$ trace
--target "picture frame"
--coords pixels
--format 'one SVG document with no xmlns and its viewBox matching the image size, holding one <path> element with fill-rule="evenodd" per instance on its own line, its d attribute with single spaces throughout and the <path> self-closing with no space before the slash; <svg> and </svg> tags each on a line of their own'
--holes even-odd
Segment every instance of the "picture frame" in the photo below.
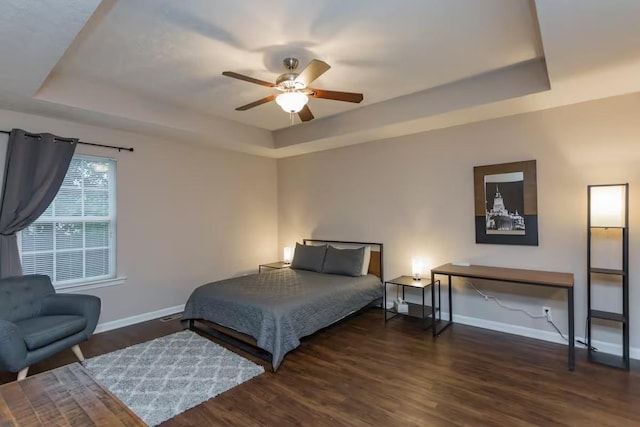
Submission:
<svg viewBox="0 0 640 427">
<path fill-rule="evenodd" d="M 516 162 L 474 167 L 474 196 L 476 243 L 488 244 L 527 245 L 538 246 L 537 189 L 536 160 L 529 160 Z"/>
</svg>

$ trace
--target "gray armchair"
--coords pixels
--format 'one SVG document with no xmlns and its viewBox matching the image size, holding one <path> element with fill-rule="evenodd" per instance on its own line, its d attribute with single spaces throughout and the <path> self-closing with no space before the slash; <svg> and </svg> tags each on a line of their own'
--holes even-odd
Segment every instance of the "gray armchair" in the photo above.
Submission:
<svg viewBox="0 0 640 427">
<path fill-rule="evenodd" d="M 48 275 L 27 275 L 0 279 L 0 370 L 18 372 L 18 380 L 25 379 L 29 366 L 70 347 L 80 362 L 84 359 L 78 344 L 89 339 L 97 325 L 101 307 L 101 300 L 95 296 L 71 294 L 56 294 Z"/>
</svg>

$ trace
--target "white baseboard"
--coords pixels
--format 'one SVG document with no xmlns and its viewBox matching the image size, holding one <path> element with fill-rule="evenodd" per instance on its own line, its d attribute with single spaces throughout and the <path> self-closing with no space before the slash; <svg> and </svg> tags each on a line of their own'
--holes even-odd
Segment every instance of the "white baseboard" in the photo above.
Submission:
<svg viewBox="0 0 640 427">
<path fill-rule="evenodd" d="M 454 322 L 471 326 L 537 339 L 566 345 L 567 343 L 554 331 L 547 331 L 498 322 L 477 318 L 461 315 L 454 314 L 453 318 Z M 166 316 L 184 311 L 185 304 L 182 304 L 117 320 L 101 323 L 97 327 L 94 333 L 96 334 Z M 621 345 L 600 341 L 593 341 L 593 345 L 601 352 L 610 354 L 621 355 L 622 351 Z M 630 350 L 630 357 L 634 359 L 640 359 L 640 348 L 633 346 Z M 442 318 L 448 318 L 449 314 L 443 311 Z M 575 337 L 580 340 L 587 341 L 582 337 Z"/>
<path fill-rule="evenodd" d="M 561 338 L 557 332 L 553 331 L 548 331 L 508 324 L 477 318 L 454 314 L 453 318 L 454 322 L 471 326 L 498 331 L 551 342 L 567 345 L 567 342 Z M 601 341 L 593 341 L 592 345 L 596 347 L 600 352 L 617 355 L 622 355 L 622 346 L 617 344 Z M 636 347 L 630 347 L 630 357 L 634 359 L 640 359 L 640 348 Z M 442 319 L 448 319 L 449 313 L 442 312 Z M 584 337 L 575 337 L 585 342 Z M 576 345 L 581 346 L 581 344 Z"/>
<path fill-rule="evenodd" d="M 175 306 L 162 309 L 133 316 L 103 323 L 99 323 L 94 333 L 95 334 L 112 330 L 154 319 L 167 316 L 184 311 L 185 304 Z"/>
</svg>

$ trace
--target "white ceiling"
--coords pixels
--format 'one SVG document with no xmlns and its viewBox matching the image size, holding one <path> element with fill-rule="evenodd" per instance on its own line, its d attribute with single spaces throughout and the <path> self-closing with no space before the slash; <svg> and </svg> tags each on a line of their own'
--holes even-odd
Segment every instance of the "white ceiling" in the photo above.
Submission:
<svg viewBox="0 0 640 427">
<path fill-rule="evenodd" d="M 318 88 L 365 93 L 364 106 L 531 59 L 539 54 L 536 32 L 528 0 L 491 0 L 478 7 L 478 0 L 457 0 L 455 8 L 440 0 L 395 2 L 392 8 L 388 0 L 353 0 L 349 1 L 285 0 L 267 3 L 263 0 L 215 1 L 136 0 L 116 2 L 111 8 L 101 8 L 54 69 L 58 74 L 93 80 L 194 110 L 270 130 L 290 126 L 289 118 L 274 102 L 245 112 L 237 112 L 234 108 L 275 93 L 272 89 L 222 76 L 221 71 L 231 70 L 269 81 L 285 71 L 281 61 L 288 56 L 299 57 L 302 68 L 310 59 L 319 58 L 333 67 L 315 83 Z M 310 106 L 315 116 L 319 118 L 357 108 L 357 104 L 312 99 Z"/>
<path fill-rule="evenodd" d="M 61 58 L 80 30 L 84 27 L 100 0 L 68 0 L 65 8 L 60 8 L 58 4 L 44 0 L 32 0 L 28 2 L 21 0 L 3 0 L 0 6 L 0 63 L 0 88 L 20 92 L 35 94 L 51 70 Z"/>
<path fill-rule="evenodd" d="M 4 0 L 0 6 L 0 108 L 40 114 L 277 157 L 345 145 L 640 90 L 640 32 L 635 28 L 640 16 L 639 0 L 432 0 L 392 2 L 385 0 L 270 0 L 218 0 L 67 0 L 64 7 L 45 1 Z M 298 56 L 302 66 L 315 57 L 333 66 L 312 85 L 316 88 L 364 93 L 361 105 L 312 98 L 309 103 L 316 120 L 292 126 L 287 115 L 273 102 L 239 113 L 233 108 L 272 94 L 272 89 L 221 76 L 226 69 L 272 82 L 283 70 L 281 62 L 285 56 Z"/>
</svg>

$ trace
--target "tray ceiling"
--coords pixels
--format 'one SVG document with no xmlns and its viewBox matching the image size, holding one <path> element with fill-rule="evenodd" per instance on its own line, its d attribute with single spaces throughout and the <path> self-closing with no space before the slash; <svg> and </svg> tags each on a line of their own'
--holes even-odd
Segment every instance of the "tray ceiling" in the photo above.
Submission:
<svg viewBox="0 0 640 427">
<path fill-rule="evenodd" d="M 640 15 L 639 2 L 624 2 L 606 7 L 596 0 L 555 1 L 551 0 L 477 0 L 398 2 L 384 0 L 318 1 L 306 0 L 246 1 L 170 0 L 136 0 L 70 1 L 67 7 L 48 8 L 46 1 L 25 2 L 10 0 L 0 5 L 0 52 L 10 60 L 0 66 L 0 108 L 62 116 L 108 126 L 169 137 L 185 132 L 185 139 L 273 156 L 276 151 L 292 154 L 374 139 L 376 127 L 379 135 L 392 136 L 437 126 L 434 122 L 454 124 L 509 113 L 499 102 L 521 100 L 511 111 L 542 108 L 577 99 L 576 88 L 530 103 L 531 95 L 555 92 L 579 78 L 584 85 L 597 64 L 599 72 L 624 74 L 614 89 L 609 82 L 598 87 L 598 97 L 639 89 L 630 78 L 640 56 L 639 37 L 634 23 Z M 281 60 L 289 55 L 299 58 L 302 66 L 315 57 L 333 66 L 312 85 L 316 88 L 364 93 L 363 104 L 313 99 L 308 103 L 317 119 L 308 123 L 291 125 L 290 117 L 272 102 L 241 113 L 234 108 L 272 94 L 272 89 L 223 77 L 220 72 L 230 70 L 272 82 L 283 70 Z M 35 16 L 39 25 L 19 26 L 14 22 L 27 22 Z M 491 105 L 475 116 L 466 110 Z"/>
</svg>

